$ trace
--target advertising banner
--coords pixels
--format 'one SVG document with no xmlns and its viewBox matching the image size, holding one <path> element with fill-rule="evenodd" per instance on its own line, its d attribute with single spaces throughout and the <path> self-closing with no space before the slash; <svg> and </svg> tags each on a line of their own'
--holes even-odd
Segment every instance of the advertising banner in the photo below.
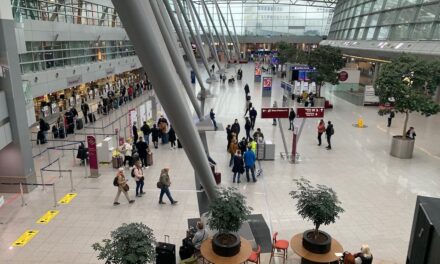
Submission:
<svg viewBox="0 0 440 264">
<path fill-rule="evenodd" d="M 98 165 L 97 149 L 96 138 L 93 136 L 87 136 L 87 144 L 89 155 L 89 163 L 91 175 L 92 177 L 95 176 L 95 177 L 99 176 Z"/>
<path fill-rule="evenodd" d="M 255 68 L 255 72 L 254 81 L 257 82 L 261 82 L 261 75 L 262 73 L 260 68 Z"/>
<path fill-rule="evenodd" d="M 272 89 L 272 77 L 263 77 L 263 90 L 267 90 L 268 91 Z"/>
<path fill-rule="evenodd" d="M 324 116 L 324 108 L 322 107 L 306 107 L 308 108 L 302 107 L 298 107 L 296 111 L 296 117 L 299 118 L 323 118 Z"/>
<path fill-rule="evenodd" d="M 288 118 L 289 114 L 289 108 L 262 108 L 261 111 L 261 118 Z"/>
</svg>

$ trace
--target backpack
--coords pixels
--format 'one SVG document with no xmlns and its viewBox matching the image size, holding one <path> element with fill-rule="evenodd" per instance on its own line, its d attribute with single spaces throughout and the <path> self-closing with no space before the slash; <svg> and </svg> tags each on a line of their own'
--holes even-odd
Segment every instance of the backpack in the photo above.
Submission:
<svg viewBox="0 0 440 264">
<path fill-rule="evenodd" d="M 332 126 L 330 133 L 331 131 L 331 135 L 335 134 L 334 133 L 334 128 Z"/>
<path fill-rule="evenodd" d="M 113 185 L 116 187 L 120 186 L 119 185 L 118 180 L 118 176 L 116 176 L 113 181 Z"/>
<path fill-rule="evenodd" d="M 131 177 L 135 178 L 133 177 L 135 177 L 135 173 L 134 172 L 135 168 L 133 168 L 131 172 Z"/>
</svg>

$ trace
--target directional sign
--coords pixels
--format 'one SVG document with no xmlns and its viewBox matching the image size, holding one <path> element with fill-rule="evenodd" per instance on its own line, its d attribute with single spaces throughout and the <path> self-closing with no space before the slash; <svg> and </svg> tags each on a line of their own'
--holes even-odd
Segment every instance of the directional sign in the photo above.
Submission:
<svg viewBox="0 0 440 264">
<path fill-rule="evenodd" d="M 289 116 L 289 108 L 262 108 L 261 113 L 261 118 L 288 118 Z"/>
<path fill-rule="evenodd" d="M 306 107 L 308 108 L 302 107 L 298 107 L 296 113 L 296 117 L 299 118 L 323 118 L 324 116 L 324 108 L 320 107 Z"/>
<path fill-rule="evenodd" d="M 12 245 L 14 247 L 22 247 L 26 245 L 34 236 L 38 234 L 39 231 L 37 230 L 28 230 L 22 234 Z"/>
<path fill-rule="evenodd" d="M 39 224 L 46 224 L 50 222 L 59 212 L 58 210 L 50 210 L 41 217 L 36 223 Z"/>
</svg>

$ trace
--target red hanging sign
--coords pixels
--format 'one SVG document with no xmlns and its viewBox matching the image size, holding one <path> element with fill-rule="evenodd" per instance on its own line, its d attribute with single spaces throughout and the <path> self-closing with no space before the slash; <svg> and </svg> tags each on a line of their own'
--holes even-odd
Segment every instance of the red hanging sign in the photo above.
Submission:
<svg viewBox="0 0 440 264">
<path fill-rule="evenodd" d="M 262 108 L 261 111 L 261 118 L 288 118 L 289 116 L 289 108 Z"/>
</svg>

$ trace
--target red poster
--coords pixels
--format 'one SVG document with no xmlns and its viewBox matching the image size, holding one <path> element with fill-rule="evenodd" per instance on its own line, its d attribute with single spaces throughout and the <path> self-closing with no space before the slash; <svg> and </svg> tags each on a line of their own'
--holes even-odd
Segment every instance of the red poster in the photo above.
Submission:
<svg viewBox="0 0 440 264">
<path fill-rule="evenodd" d="M 272 77 L 263 77 L 263 89 L 266 90 L 271 90 L 272 88 Z"/>
<path fill-rule="evenodd" d="M 262 108 L 261 113 L 261 118 L 288 118 L 289 114 L 289 108 Z"/>
<path fill-rule="evenodd" d="M 87 136 L 87 140 L 89 156 L 89 162 L 91 173 L 92 171 L 93 170 L 98 170 L 98 161 L 96 144 L 96 140 L 94 136 Z"/>
<path fill-rule="evenodd" d="M 324 108 L 318 107 L 308 107 L 306 108 L 302 107 L 298 107 L 296 113 L 296 117 L 299 118 L 323 118 L 324 116 Z"/>
</svg>

